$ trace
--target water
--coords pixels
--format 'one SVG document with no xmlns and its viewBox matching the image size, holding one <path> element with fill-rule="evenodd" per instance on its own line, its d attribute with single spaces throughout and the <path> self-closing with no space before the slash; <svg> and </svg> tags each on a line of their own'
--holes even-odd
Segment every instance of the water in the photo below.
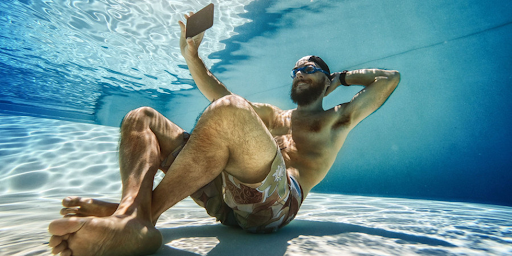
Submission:
<svg viewBox="0 0 512 256">
<path fill-rule="evenodd" d="M 252 101 L 271 103 L 283 109 L 295 107 L 289 99 L 289 71 L 299 57 L 310 54 L 320 55 L 334 71 L 361 68 L 385 68 L 399 70 L 403 76 L 400 85 L 383 107 L 360 124 L 351 133 L 330 173 L 305 202 L 295 223 L 275 236 L 275 254 L 359 254 L 386 255 L 427 254 L 502 255 L 511 254 L 512 158 L 511 114 L 512 78 L 512 3 L 508 1 L 431 1 L 424 2 L 382 1 L 269 1 L 234 0 L 216 2 L 214 27 L 206 32 L 200 54 L 211 71 L 234 92 Z M 50 254 L 43 244 L 48 238 L 46 227 L 50 220 L 58 218 L 59 199 L 70 194 L 118 200 L 120 188 L 117 158 L 118 127 L 123 115 L 136 107 L 151 106 L 185 129 L 190 131 L 197 116 L 208 104 L 193 82 L 179 51 L 177 22 L 185 12 L 198 10 L 209 1 L 7 1 L 0 4 L 0 254 L 11 255 Z M 218 226 L 190 201 L 185 201 L 175 209 L 170 210 L 159 224 L 166 244 L 162 252 L 209 254 L 234 252 L 235 248 L 252 248 L 262 243 L 271 243 L 270 238 L 246 236 Z M 339 88 L 325 100 L 325 109 L 347 101 L 361 88 Z"/>
</svg>

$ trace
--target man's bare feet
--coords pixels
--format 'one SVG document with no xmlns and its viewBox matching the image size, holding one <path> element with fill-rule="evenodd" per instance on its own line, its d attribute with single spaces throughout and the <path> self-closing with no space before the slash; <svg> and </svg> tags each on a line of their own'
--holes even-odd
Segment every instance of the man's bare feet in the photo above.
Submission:
<svg viewBox="0 0 512 256">
<path fill-rule="evenodd" d="M 49 227 L 49 231 L 53 235 L 48 246 L 53 247 L 52 253 L 56 254 L 60 253 L 65 256 L 72 255 L 143 255 L 155 253 L 161 245 L 162 241 L 162 237 L 159 231 L 149 222 L 141 219 L 133 215 L 116 215 L 105 217 L 73 217 L 65 218 L 53 221 Z"/>
<path fill-rule="evenodd" d="M 69 216 L 84 217 L 92 216 L 101 217 L 111 216 L 115 212 L 119 205 L 120 204 L 107 202 L 95 199 L 78 197 L 74 196 L 70 196 L 63 199 L 62 204 L 65 208 L 60 211 L 61 215 Z"/>
</svg>

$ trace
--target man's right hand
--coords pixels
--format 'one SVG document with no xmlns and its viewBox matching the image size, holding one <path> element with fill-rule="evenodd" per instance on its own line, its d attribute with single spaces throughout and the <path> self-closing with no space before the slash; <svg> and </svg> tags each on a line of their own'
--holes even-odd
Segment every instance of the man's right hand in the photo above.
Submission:
<svg viewBox="0 0 512 256">
<path fill-rule="evenodd" d="M 204 32 L 201 33 L 191 38 L 185 38 L 186 34 L 186 26 L 182 21 L 178 21 L 181 29 L 181 33 L 180 42 L 181 53 L 186 60 L 190 58 L 197 57 L 198 57 L 198 49 L 202 41 L 204 34 Z M 191 12 L 189 14 L 185 14 L 185 18 L 187 19 L 195 13 Z"/>
<path fill-rule="evenodd" d="M 180 44 L 181 52 L 187 63 L 191 75 L 200 91 L 208 100 L 213 101 L 227 95 L 233 94 L 210 72 L 201 59 L 198 54 L 198 49 L 202 41 L 205 32 L 203 32 L 191 38 L 186 38 L 186 25 L 180 20 L 179 23 L 181 30 Z M 193 15 L 193 11 L 188 14 L 190 15 L 185 15 L 186 20 Z"/>
</svg>

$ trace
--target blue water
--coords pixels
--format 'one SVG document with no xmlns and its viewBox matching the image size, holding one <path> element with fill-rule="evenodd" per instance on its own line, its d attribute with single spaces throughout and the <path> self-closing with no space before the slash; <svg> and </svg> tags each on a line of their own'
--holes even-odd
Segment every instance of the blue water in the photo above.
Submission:
<svg viewBox="0 0 512 256">
<path fill-rule="evenodd" d="M 400 85 L 383 107 L 358 125 L 350 135 L 330 173 L 314 192 L 438 199 L 449 201 L 464 201 L 506 205 L 512 206 L 512 120 L 512 1 L 252 1 L 248 0 L 217 3 L 215 26 L 206 33 L 201 55 L 215 75 L 234 92 L 252 101 L 270 103 L 284 109 L 295 107 L 289 98 L 290 79 L 289 70 L 300 56 L 312 54 L 321 56 L 330 66 L 332 71 L 362 68 L 383 68 L 400 70 L 402 77 Z M 117 127 L 125 113 L 139 106 L 151 106 L 185 129 L 190 130 L 197 116 L 208 104 L 195 85 L 179 52 L 177 20 L 187 11 L 197 10 L 208 1 L 54 1 L 7 1 L 0 2 L 0 113 L 13 116 L 30 116 Z M 325 100 L 325 109 L 349 100 L 360 87 L 340 88 Z M 16 173 L 11 169 L 0 168 L 2 173 Z M 1 150 L 0 159 L 6 161 L 6 152 Z"/>
<path fill-rule="evenodd" d="M 273 255 L 512 255 L 512 126 L 512 1 L 286 0 L 216 0 L 214 27 L 207 31 L 200 50 L 204 62 L 230 90 L 252 101 L 272 104 L 284 109 L 295 108 L 289 97 L 291 82 L 289 71 L 301 56 L 313 54 L 321 56 L 333 71 L 363 68 L 383 68 L 400 70 L 402 81 L 387 102 L 352 131 L 327 177 L 306 199 L 295 221 L 274 236 L 253 236 L 223 227 L 187 198 L 162 215 L 157 226 L 164 236 L 164 243 L 158 255 L 227 255 L 236 254 L 259 255 L 258 247 Z M 47 223 L 59 217 L 60 199 L 68 195 L 86 196 L 111 201 L 119 201 L 121 187 L 118 159 L 119 124 L 126 113 L 139 106 L 151 106 L 186 130 L 191 130 L 197 117 L 208 104 L 192 80 L 178 46 L 179 28 L 177 23 L 187 11 L 196 11 L 211 1 L 151 0 L 2 0 L 0 4 L 0 255 L 49 255 Z M 351 86 L 338 89 L 323 101 L 326 109 L 350 100 L 362 87 Z"/>
</svg>

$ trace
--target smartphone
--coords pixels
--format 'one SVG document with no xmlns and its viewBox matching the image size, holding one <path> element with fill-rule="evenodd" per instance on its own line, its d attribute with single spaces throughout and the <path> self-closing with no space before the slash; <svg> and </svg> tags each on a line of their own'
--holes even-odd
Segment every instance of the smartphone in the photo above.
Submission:
<svg viewBox="0 0 512 256">
<path fill-rule="evenodd" d="M 186 30 L 186 38 L 192 37 L 212 27 L 213 23 L 214 11 L 214 7 L 213 2 L 191 16 L 187 19 Z"/>
</svg>

